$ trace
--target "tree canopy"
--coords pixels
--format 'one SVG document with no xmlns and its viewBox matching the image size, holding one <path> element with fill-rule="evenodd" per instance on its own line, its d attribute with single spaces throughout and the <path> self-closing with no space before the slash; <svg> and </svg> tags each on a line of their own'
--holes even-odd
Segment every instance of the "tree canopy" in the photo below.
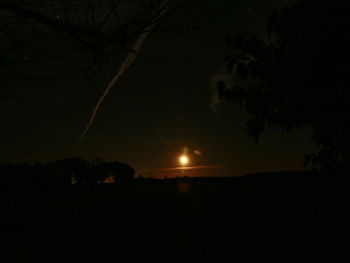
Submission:
<svg viewBox="0 0 350 263">
<path fill-rule="evenodd" d="M 92 185 L 108 183 L 126 183 L 131 182 L 134 178 L 135 172 L 134 168 L 127 164 L 118 161 L 106 162 L 101 159 L 97 159 L 91 162 L 77 157 L 72 158 L 67 158 L 47 163 L 0 163 L 0 188 L 9 189 L 15 188 L 21 186 L 31 189 L 45 189 L 48 187 L 64 187 L 72 184 L 85 185 Z"/>
<path fill-rule="evenodd" d="M 328 3 L 307 0 L 299 2 L 293 6 L 274 11 L 269 18 L 267 27 L 268 33 L 268 40 L 252 36 L 248 38 L 238 35 L 229 38 L 229 44 L 236 50 L 234 55 L 229 57 L 227 69 L 232 75 L 233 84 L 222 81 L 218 82 L 219 97 L 240 105 L 252 116 L 247 122 L 247 132 L 258 140 L 265 127 L 270 127 L 287 132 L 308 126 L 312 128 L 313 134 L 312 138 L 319 150 L 317 153 L 307 155 L 305 159 L 305 165 L 311 164 L 326 170 L 347 169 L 350 158 L 350 106 L 349 101 L 350 95 L 348 74 L 350 70 L 349 62 L 350 58 L 349 48 L 350 44 L 349 32 L 350 26 L 348 15 L 350 10 L 345 0 Z"/>
<path fill-rule="evenodd" d="M 35 85 L 40 81 L 49 86 L 53 85 L 51 80 L 79 80 L 84 79 L 101 94 L 92 111 L 91 116 L 81 135 L 82 140 L 92 124 L 104 99 L 132 64 L 139 58 L 152 62 L 164 62 L 165 60 L 150 57 L 144 54 L 142 48 L 149 35 L 154 32 L 158 35 L 173 33 L 185 34 L 206 26 L 205 17 L 216 16 L 223 12 L 230 1 L 224 0 L 214 8 L 200 0 L 79 0 L 72 1 L 60 0 L 43 1 L 39 0 L 26 0 L 12 1 L 0 1 L 0 88 L 0 99 L 8 99 L 15 97 L 13 90 L 6 88 L 4 84 L 15 83 L 19 86 L 28 85 L 29 81 L 36 80 Z M 108 82 L 102 92 L 94 84 L 104 78 L 111 73 Z"/>
</svg>

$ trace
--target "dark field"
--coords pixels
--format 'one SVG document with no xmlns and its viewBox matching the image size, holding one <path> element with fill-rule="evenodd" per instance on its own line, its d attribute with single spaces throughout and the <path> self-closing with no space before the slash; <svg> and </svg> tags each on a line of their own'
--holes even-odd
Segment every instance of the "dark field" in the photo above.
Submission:
<svg viewBox="0 0 350 263">
<path fill-rule="evenodd" d="M 269 239 L 275 242 L 293 242 L 309 244 L 323 239 L 334 231 L 334 227 L 329 219 L 334 217 L 332 200 L 325 191 L 325 178 L 316 175 L 297 173 L 288 174 L 268 174 L 254 175 L 238 178 L 188 178 L 163 180 L 145 179 L 137 179 L 131 183 L 89 186 L 74 186 L 62 189 L 49 189 L 33 192 L 28 189 L 19 189 L 9 192 L 3 191 L 1 238 L 6 245 L 6 253 L 1 254 L 11 259 L 1 262 L 62 262 L 69 261 L 82 262 L 89 258 L 96 262 L 116 262 L 122 258 L 122 262 L 141 262 L 151 259 L 158 262 L 213 262 L 207 253 L 214 248 L 232 249 L 266 243 Z M 184 251 L 192 251 L 192 257 Z M 327 190 L 332 189 L 328 183 Z"/>
</svg>

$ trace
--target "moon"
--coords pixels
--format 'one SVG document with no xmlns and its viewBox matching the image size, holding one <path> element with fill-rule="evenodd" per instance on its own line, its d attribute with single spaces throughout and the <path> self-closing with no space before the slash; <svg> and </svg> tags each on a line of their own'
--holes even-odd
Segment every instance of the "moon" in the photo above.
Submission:
<svg viewBox="0 0 350 263">
<path fill-rule="evenodd" d="M 182 166 L 186 166 L 189 162 L 189 158 L 185 155 L 181 155 L 179 158 L 179 162 Z"/>
</svg>

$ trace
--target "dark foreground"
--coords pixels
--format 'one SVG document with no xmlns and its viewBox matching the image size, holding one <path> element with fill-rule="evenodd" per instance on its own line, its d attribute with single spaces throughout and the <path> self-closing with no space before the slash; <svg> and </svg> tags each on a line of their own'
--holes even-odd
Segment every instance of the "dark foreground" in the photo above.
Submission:
<svg viewBox="0 0 350 263">
<path fill-rule="evenodd" d="M 157 180 L 136 180 L 128 184 L 85 186 L 74 186 L 63 189 L 49 189 L 34 192 L 29 189 L 19 189 L 15 191 L 3 191 L 0 236 L 4 244 L 1 256 L 8 258 L 4 262 L 84 262 L 88 259 L 97 262 L 144 262 L 150 260 L 154 262 L 224 262 L 217 253 L 212 259 L 210 255 L 214 248 L 224 249 L 232 254 L 238 252 L 239 247 L 251 248 L 256 245 L 261 246 L 271 242 L 297 250 L 300 245 L 310 246 L 330 241 L 329 237 L 339 232 L 333 185 L 324 177 L 306 174 L 276 175 L 266 175 L 216 179 L 212 178 Z"/>
</svg>

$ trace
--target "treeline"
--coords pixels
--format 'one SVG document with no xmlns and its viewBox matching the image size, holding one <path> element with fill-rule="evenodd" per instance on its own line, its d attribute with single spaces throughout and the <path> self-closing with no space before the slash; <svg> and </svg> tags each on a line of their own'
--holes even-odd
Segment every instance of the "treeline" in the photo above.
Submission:
<svg viewBox="0 0 350 263">
<path fill-rule="evenodd" d="M 32 187 L 42 187 L 53 186 L 57 187 L 70 185 L 72 184 L 89 185 L 109 183 L 128 182 L 134 179 L 135 171 L 130 165 L 116 161 L 110 162 L 106 162 L 101 159 L 97 159 L 93 161 L 88 161 L 77 157 L 75 158 L 68 158 L 46 163 L 35 162 L 33 163 L 0 163 L 0 185 L 3 187 L 19 186 Z"/>
</svg>

